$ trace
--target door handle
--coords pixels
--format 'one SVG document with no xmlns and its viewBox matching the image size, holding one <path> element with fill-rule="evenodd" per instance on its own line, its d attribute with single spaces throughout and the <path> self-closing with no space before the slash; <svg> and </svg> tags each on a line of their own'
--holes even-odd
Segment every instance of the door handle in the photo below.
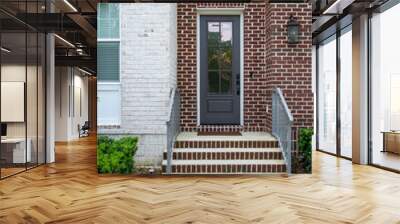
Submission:
<svg viewBox="0 0 400 224">
<path fill-rule="evenodd" d="M 240 95 L 240 76 L 239 72 L 236 76 L 236 94 L 239 95 Z"/>
</svg>

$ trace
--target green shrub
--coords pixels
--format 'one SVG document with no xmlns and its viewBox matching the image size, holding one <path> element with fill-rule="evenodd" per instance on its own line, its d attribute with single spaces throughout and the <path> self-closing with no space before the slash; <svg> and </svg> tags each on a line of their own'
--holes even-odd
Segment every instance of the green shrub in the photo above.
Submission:
<svg viewBox="0 0 400 224">
<path fill-rule="evenodd" d="M 311 173 L 312 167 L 312 140 L 313 130 L 309 128 L 301 128 L 299 134 L 299 141 L 298 139 L 300 157 L 300 161 L 305 172 L 307 173 Z"/>
<path fill-rule="evenodd" d="M 134 162 L 133 158 L 137 149 L 137 141 L 138 141 L 136 137 L 126 137 L 119 139 L 114 139 L 104 136 L 100 136 L 97 141 L 97 168 L 99 173 L 116 173 L 125 174 L 132 173 L 134 168 Z"/>
</svg>

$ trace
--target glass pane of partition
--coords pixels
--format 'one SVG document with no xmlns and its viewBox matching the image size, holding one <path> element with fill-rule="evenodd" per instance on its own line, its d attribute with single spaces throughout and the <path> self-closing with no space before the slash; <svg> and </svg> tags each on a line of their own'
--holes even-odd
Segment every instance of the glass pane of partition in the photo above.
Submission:
<svg viewBox="0 0 400 224">
<path fill-rule="evenodd" d="M 400 170 L 400 102 L 399 98 L 400 94 L 400 66 L 398 54 L 400 51 L 400 45 L 398 38 L 400 33 L 399 29 L 393 29 L 398 26 L 398 21 L 400 21 L 400 5 L 397 5 L 380 14 L 374 15 L 371 20 L 372 38 L 372 50 L 371 99 L 371 115 L 372 161 L 373 164 L 396 170 Z"/>
<path fill-rule="evenodd" d="M 45 46 L 46 42 L 45 35 L 39 32 L 38 51 L 38 75 L 37 80 L 38 84 L 37 89 L 38 87 L 38 106 L 37 104 L 38 110 L 38 137 L 37 135 L 38 155 L 37 159 L 39 164 L 45 164 L 45 152 L 46 154 L 45 147 L 45 92 L 46 94 L 45 87 L 46 87 L 45 82 L 45 69 L 46 61 L 45 63 L 46 57 Z"/>
<path fill-rule="evenodd" d="M 350 158 L 352 157 L 352 37 L 351 26 L 350 26 L 343 30 L 340 39 L 340 119 L 341 123 L 340 140 L 341 144 L 340 149 L 340 154 L 345 157 Z"/>
<path fill-rule="evenodd" d="M 336 75 L 337 77 L 336 68 L 336 36 L 333 36 L 320 44 L 318 48 L 318 111 L 318 117 L 319 121 L 318 126 L 318 146 L 320 150 L 336 154 L 336 92 Z"/>
<path fill-rule="evenodd" d="M 38 120 L 37 119 L 38 113 L 37 109 L 38 87 L 37 89 L 38 69 L 37 65 L 38 61 L 38 51 L 37 47 L 38 43 L 38 36 L 36 32 L 28 31 L 27 36 L 27 76 L 26 87 L 27 91 L 26 98 L 27 108 L 26 106 L 27 116 L 27 149 L 29 157 L 27 161 L 27 167 L 29 168 L 33 167 L 37 165 L 37 160 L 38 156 L 37 151 L 38 151 L 37 130 L 38 125 L 37 124 Z"/>
<path fill-rule="evenodd" d="M 31 156 L 31 151 L 27 151 L 26 136 L 26 113 L 25 109 L 26 83 L 27 68 L 26 63 L 27 59 L 26 36 L 25 30 L 20 32 L 2 32 L 1 35 L 1 106 L 1 123 L 2 127 L 1 146 L 1 172 L 2 178 L 25 170 L 27 160 L 29 163 Z"/>
</svg>

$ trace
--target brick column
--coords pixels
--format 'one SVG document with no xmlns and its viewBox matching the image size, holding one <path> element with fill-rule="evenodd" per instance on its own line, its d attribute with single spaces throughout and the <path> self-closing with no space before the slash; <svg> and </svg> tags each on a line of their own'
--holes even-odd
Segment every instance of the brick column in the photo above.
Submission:
<svg viewBox="0 0 400 224">
<path fill-rule="evenodd" d="M 268 102 L 267 106 L 269 111 L 267 119 L 267 129 L 271 131 L 272 125 L 272 115 L 271 111 L 272 101 L 271 99 L 272 91 L 275 87 L 281 88 L 284 96 L 292 113 L 294 118 L 293 133 L 294 140 L 297 140 L 298 129 L 302 127 L 313 128 L 313 103 L 312 80 L 312 38 L 311 27 L 312 19 L 311 4 L 307 3 L 268 3 L 266 6 L 266 18 L 265 22 L 266 34 L 266 63 L 268 94 Z M 287 24 L 291 15 L 300 23 L 300 43 L 289 45 L 287 42 Z M 297 148 L 295 143 L 295 150 Z"/>
</svg>

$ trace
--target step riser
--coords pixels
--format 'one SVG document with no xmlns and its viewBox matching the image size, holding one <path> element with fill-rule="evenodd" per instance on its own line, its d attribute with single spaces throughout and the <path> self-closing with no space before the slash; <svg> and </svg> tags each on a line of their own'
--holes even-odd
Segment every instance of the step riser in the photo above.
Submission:
<svg viewBox="0 0 400 224">
<path fill-rule="evenodd" d="M 283 160 L 282 152 L 173 152 L 173 160 L 269 160 L 267 159 L 274 160 Z M 167 152 L 163 153 L 164 160 L 167 160 Z"/>
<path fill-rule="evenodd" d="M 175 148 L 278 148 L 279 146 L 277 141 L 179 141 L 175 142 Z"/>
<path fill-rule="evenodd" d="M 282 173 L 286 172 L 286 165 L 279 164 L 257 165 L 230 165 L 232 164 L 224 165 L 218 165 L 212 164 L 214 165 L 172 165 L 172 174 L 235 174 L 258 173 Z M 162 168 L 164 173 L 166 173 L 166 167 L 165 164 Z"/>
</svg>

